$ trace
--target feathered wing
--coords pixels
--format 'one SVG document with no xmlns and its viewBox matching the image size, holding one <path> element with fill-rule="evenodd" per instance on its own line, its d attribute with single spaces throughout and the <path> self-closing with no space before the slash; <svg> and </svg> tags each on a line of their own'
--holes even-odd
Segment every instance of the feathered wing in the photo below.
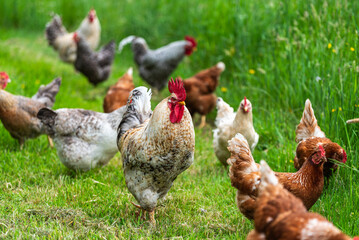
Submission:
<svg viewBox="0 0 359 240">
<path fill-rule="evenodd" d="M 57 48 L 55 41 L 58 37 L 63 35 L 67 33 L 67 31 L 63 25 L 62 26 L 62 21 L 60 17 L 56 14 L 53 18 L 51 22 L 47 23 L 45 32 L 49 45 L 53 46 L 56 50 Z"/>
<path fill-rule="evenodd" d="M 258 165 L 255 162 L 252 155 L 247 141 L 244 136 L 238 133 L 228 142 L 228 149 L 232 156 L 226 161 L 230 165 L 229 174 L 232 186 L 237 189 L 237 204 L 240 210 L 247 218 L 252 219 L 256 205 L 256 200 L 258 189 L 260 182 L 260 174 Z"/>
<path fill-rule="evenodd" d="M 215 124 L 217 128 L 213 130 L 213 145 L 215 153 L 217 157 L 222 163 L 227 166 L 226 161 L 230 154 L 227 149 L 228 141 L 227 135 L 229 137 L 231 131 L 233 122 L 236 115 L 234 112 L 233 108 L 228 105 L 222 98 L 217 98 L 217 115 L 215 120 Z"/>
<path fill-rule="evenodd" d="M 39 90 L 38 91 L 32 98 L 32 99 L 40 102 L 44 104 L 45 104 L 45 106 L 50 108 L 54 105 L 55 99 L 56 96 L 59 91 L 61 83 L 61 78 L 57 78 L 45 86 L 44 85 L 40 86 Z"/>
<path fill-rule="evenodd" d="M 119 150 L 121 146 L 119 146 L 121 138 L 125 132 L 140 125 L 150 118 L 152 114 L 151 105 L 151 90 L 149 90 L 145 87 L 138 87 L 131 91 L 127 105 L 126 110 L 120 123 L 118 129 L 118 137 L 117 139 Z"/>
<path fill-rule="evenodd" d="M 325 137 L 325 133 L 321 131 L 321 130 L 317 123 L 317 120 L 314 114 L 314 110 L 312 108 L 311 103 L 309 99 L 307 99 L 305 103 L 305 107 L 303 113 L 302 118 L 296 129 L 296 142 L 298 143 L 301 141 L 311 137 L 319 137 L 323 138 Z"/>
</svg>

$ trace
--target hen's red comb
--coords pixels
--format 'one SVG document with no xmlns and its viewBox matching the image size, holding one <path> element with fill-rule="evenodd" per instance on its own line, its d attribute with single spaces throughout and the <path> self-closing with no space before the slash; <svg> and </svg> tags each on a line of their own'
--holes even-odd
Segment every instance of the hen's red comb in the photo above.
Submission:
<svg viewBox="0 0 359 240">
<path fill-rule="evenodd" d="M 186 98 L 186 92 L 183 86 L 183 81 L 181 79 L 177 78 L 176 77 L 176 81 L 175 79 L 174 81 L 172 77 L 168 84 L 168 88 L 170 93 L 172 93 L 176 94 L 178 100 L 180 101 L 184 101 Z"/>
<path fill-rule="evenodd" d="M 194 38 L 190 36 L 185 36 L 185 40 L 186 40 L 192 43 L 193 48 L 195 48 L 197 46 L 197 42 L 196 42 L 195 38 Z"/>
<path fill-rule="evenodd" d="M 246 107 L 247 103 L 247 99 L 245 95 L 244 100 L 244 104 Z"/>
<path fill-rule="evenodd" d="M 6 72 L 0 72 L 0 77 L 4 79 L 8 79 L 9 77 Z"/>
<path fill-rule="evenodd" d="M 321 157 L 324 157 L 325 155 L 325 151 L 323 147 L 324 146 L 319 145 L 321 146 L 318 147 L 321 153 Z"/>
</svg>

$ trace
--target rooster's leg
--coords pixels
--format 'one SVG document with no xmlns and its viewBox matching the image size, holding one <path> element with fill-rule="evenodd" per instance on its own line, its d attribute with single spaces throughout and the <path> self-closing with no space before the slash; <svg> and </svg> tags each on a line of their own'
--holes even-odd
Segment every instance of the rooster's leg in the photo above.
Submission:
<svg viewBox="0 0 359 240">
<path fill-rule="evenodd" d="M 347 124 L 356 123 L 358 123 L 359 122 L 359 118 L 355 118 L 357 119 L 353 119 L 346 121 Z"/>
<path fill-rule="evenodd" d="M 203 115 L 201 117 L 201 124 L 199 126 L 200 129 L 204 127 L 206 124 L 206 117 L 207 116 Z"/>
<path fill-rule="evenodd" d="M 153 210 L 149 212 L 150 222 L 152 226 L 156 226 L 156 221 L 154 217 L 155 211 L 156 210 Z"/>
<path fill-rule="evenodd" d="M 53 142 L 50 136 L 47 136 L 50 147 L 53 148 L 54 147 Z"/>
</svg>

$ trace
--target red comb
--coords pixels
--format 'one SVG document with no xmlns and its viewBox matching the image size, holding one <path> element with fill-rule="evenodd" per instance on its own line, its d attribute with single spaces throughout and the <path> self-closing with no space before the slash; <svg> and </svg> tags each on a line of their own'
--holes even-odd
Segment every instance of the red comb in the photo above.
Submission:
<svg viewBox="0 0 359 240">
<path fill-rule="evenodd" d="M 196 42 L 195 38 L 194 38 L 190 36 L 185 36 L 185 40 L 186 40 L 192 43 L 192 47 L 195 48 L 197 46 L 197 42 Z"/>
<path fill-rule="evenodd" d="M 245 95 L 244 100 L 244 104 L 246 107 L 247 103 L 247 99 Z"/>
<path fill-rule="evenodd" d="M 0 72 L 0 74 L 1 78 L 8 79 L 9 77 L 6 72 Z"/>
<path fill-rule="evenodd" d="M 183 81 L 181 79 L 177 78 L 176 77 L 176 81 L 175 79 L 174 81 L 172 77 L 168 84 L 168 88 L 170 93 L 174 93 L 179 101 L 184 101 L 186 98 L 186 92 L 183 86 Z"/>
<path fill-rule="evenodd" d="M 324 157 L 325 155 L 325 150 L 324 149 L 321 145 L 318 147 L 321 153 L 321 157 Z"/>
</svg>

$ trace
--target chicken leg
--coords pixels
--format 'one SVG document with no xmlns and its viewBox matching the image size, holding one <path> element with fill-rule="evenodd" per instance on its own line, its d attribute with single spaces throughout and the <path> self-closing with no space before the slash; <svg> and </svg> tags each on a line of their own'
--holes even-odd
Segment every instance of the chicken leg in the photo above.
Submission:
<svg viewBox="0 0 359 240">
<path fill-rule="evenodd" d="M 348 120 L 345 122 L 348 124 L 354 123 L 358 123 L 359 122 L 359 118 L 354 119 Z"/>
<path fill-rule="evenodd" d="M 154 214 L 155 210 L 151 210 L 153 211 L 147 211 L 149 212 L 150 222 L 151 225 L 154 226 L 156 225 L 156 220 L 155 222 Z M 131 202 L 135 207 L 141 210 L 145 213 L 148 212 L 140 206 L 141 205 L 136 204 L 133 202 Z"/>
<path fill-rule="evenodd" d="M 201 117 L 201 122 L 199 126 L 200 129 L 204 127 L 206 124 L 206 117 L 207 116 L 203 115 Z"/>
<path fill-rule="evenodd" d="M 47 136 L 50 147 L 53 148 L 54 146 L 53 142 L 50 136 Z"/>
</svg>

